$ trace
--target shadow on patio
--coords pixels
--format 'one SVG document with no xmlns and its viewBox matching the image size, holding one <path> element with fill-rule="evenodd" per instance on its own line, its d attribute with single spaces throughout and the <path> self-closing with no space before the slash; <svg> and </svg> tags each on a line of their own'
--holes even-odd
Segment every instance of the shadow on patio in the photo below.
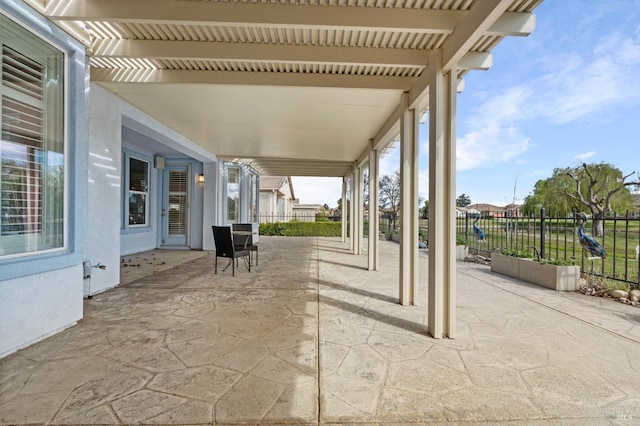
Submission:
<svg viewBox="0 0 640 426">
<path fill-rule="evenodd" d="M 458 263 L 458 339 L 435 340 L 426 336 L 426 260 L 421 253 L 421 306 L 398 306 L 398 244 L 381 242 L 381 271 L 363 271 L 367 257 L 345 254 L 346 245 L 335 239 L 260 237 L 260 265 L 249 272 L 240 267 L 232 279 L 230 270 L 213 275 L 213 256 L 209 253 L 190 253 L 197 258 L 155 272 L 85 301 L 85 318 L 76 326 L 0 361 L 0 423 L 105 424 L 128 423 L 173 424 L 428 422 L 458 421 L 593 424 L 625 416 L 640 417 L 640 370 L 636 367 L 640 356 L 640 332 L 632 310 L 620 316 L 594 305 L 594 301 L 537 288 L 487 272 L 488 267 Z"/>
</svg>

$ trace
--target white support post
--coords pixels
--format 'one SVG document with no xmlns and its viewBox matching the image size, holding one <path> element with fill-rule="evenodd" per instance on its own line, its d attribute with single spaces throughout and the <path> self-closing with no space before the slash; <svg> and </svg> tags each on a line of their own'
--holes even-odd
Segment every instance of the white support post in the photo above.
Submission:
<svg viewBox="0 0 640 426">
<path fill-rule="evenodd" d="M 357 179 L 358 185 L 356 210 L 358 219 L 357 224 L 357 250 L 356 254 L 360 255 L 363 254 L 364 244 L 364 171 L 363 167 L 357 167 Z"/>
<path fill-rule="evenodd" d="M 369 154 L 369 225 L 368 232 L 369 236 L 368 243 L 368 270 L 377 272 L 379 260 L 378 248 L 379 242 L 378 236 L 379 228 L 378 200 L 379 190 L 378 186 L 379 178 L 379 164 L 378 151 L 374 149 Z"/>
<path fill-rule="evenodd" d="M 353 242 L 353 254 L 357 255 L 361 255 L 362 229 L 362 210 L 361 206 L 362 202 L 361 179 L 361 172 L 360 168 L 356 167 L 353 172 L 352 199 L 352 207 L 353 215 L 352 219 L 353 227 L 353 234 L 352 238 Z"/>
<path fill-rule="evenodd" d="M 356 246 L 354 235 L 355 235 L 355 213 L 354 209 L 355 205 L 354 198 L 354 182 L 355 170 L 350 174 L 349 209 L 349 220 L 350 250 L 354 255 Z"/>
<path fill-rule="evenodd" d="M 401 305 L 414 305 L 418 303 L 417 297 L 418 283 L 418 171 L 418 144 L 417 139 L 418 117 L 415 109 L 405 109 L 401 117 L 400 148 L 400 229 L 400 286 L 399 297 Z M 404 93 L 403 102 L 408 105 L 408 96 Z"/>
<path fill-rule="evenodd" d="M 347 200 L 347 178 L 343 176 L 342 185 L 342 202 L 341 207 L 342 205 L 341 212 L 341 229 L 342 243 L 346 242 L 347 230 L 347 217 L 348 219 L 347 208 L 348 203 Z"/>
<path fill-rule="evenodd" d="M 429 90 L 430 111 L 429 116 L 429 247 L 428 274 L 428 331 L 434 338 L 455 337 L 456 321 L 456 308 L 455 219 L 455 155 L 456 151 L 455 136 L 456 108 L 456 66 L 452 67 L 451 71 L 443 75 L 442 70 L 442 51 L 436 50 L 431 53 L 429 64 L 430 79 Z"/>
</svg>

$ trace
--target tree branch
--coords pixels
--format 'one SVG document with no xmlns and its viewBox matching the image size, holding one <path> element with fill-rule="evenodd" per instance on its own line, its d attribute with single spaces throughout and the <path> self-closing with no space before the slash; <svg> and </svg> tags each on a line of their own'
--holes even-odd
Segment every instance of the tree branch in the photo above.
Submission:
<svg viewBox="0 0 640 426">
<path fill-rule="evenodd" d="M 581 183 L 579 178 L 575 176 L 568 172 L 567 171 L 567 175 L 576 182 L 576 192 L 577 196 L 571 196 L 573 195 L 567 193 L 570 197 L 584 205 L 588 207 L 590 207 L 589 203 L 584 199 L 584 197 L 581 192 Z M 585 164 L 582 165 L 586 166 Z M 588 175 L 588 170 L 587 173 Z"/>
</svg>

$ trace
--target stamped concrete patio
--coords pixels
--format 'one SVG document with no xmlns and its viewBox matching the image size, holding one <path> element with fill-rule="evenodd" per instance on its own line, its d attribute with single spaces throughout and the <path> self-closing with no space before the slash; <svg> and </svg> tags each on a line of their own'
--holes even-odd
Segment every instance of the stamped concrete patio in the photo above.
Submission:
<svg viewBox="0 0 640 426">
<path fill-rule="evenodd" d="M 458 263 L 458 339 L 433 339 L 425 335 L 426 306 L 398 306 L 398 245 L 381 241 L 381 271 L 366 272 L 366 256 L 349 255 L 345 244 L 335 239 L 261 237 L 259 266 L 248 272 L 240 267 L 232 279 L 230 270 L 214 275 L 212 253 L 184 252 L 172 264 L 170 252 L 154 252 L 122 259 L 133 266 L 122 267 L 123 285 L 85 301 L 85 318 L 76 326 L 0 361 L 0 424 L 87 424 L 398 423 L 462 422 L 532 424 L 635 424 L 640 418 L 640 309 L 575 294 L 564 294 L 538 288 L 491 273 L 486 266 Z M 421 269 L 422 283 L 426 283 L 426 271 Z M 422 284 L 422 299 L 426 298 L 426 284 Z"/>
</svg>

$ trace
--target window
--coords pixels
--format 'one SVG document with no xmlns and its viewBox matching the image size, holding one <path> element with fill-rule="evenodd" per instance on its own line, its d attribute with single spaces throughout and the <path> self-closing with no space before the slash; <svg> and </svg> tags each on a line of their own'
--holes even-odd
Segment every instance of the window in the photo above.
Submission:
<svg viewBox="0 0 640 426">
<path fill-rule="evenodd" d="M 254 223 L 258 223 L 258 206 L 259 192 L 258 175 L 252 172 L 249 176 L 249 191 L 250 197 L 249 204 L 249 221 Z"/>
<path fill-rule="evenodd" d="M 149 222 L 149 162 L 128 156 L 128 161 L 129 176 L 128 185 L 128 227 L 148 226 Z"/>
<path fill-rule="evenodd" d="M 285 219 L 284 215 L 285 211 L 285 201 L 282 197 L 277 200 L 278 204 L 278 219 L 279 221 L 283 221 Z"/>
<path fill-rule="evenodd" d="M 0 257 L 64 248 L 65 244 L 65 159 L 64 118 L 65 98 L 64 81 L 65 57 L 63 53 L 1 14 L 0 17 L 1 62 L 0 99 L 1 123 L 0 162 Z"/>
<path fill-rule="evenodd" d="M 227 201 L 226 206 L 226 220 L 227 224 L 240 223 L 240 185 L 241 167 L 226 165 L 226 197 Z"/>
</svg>

